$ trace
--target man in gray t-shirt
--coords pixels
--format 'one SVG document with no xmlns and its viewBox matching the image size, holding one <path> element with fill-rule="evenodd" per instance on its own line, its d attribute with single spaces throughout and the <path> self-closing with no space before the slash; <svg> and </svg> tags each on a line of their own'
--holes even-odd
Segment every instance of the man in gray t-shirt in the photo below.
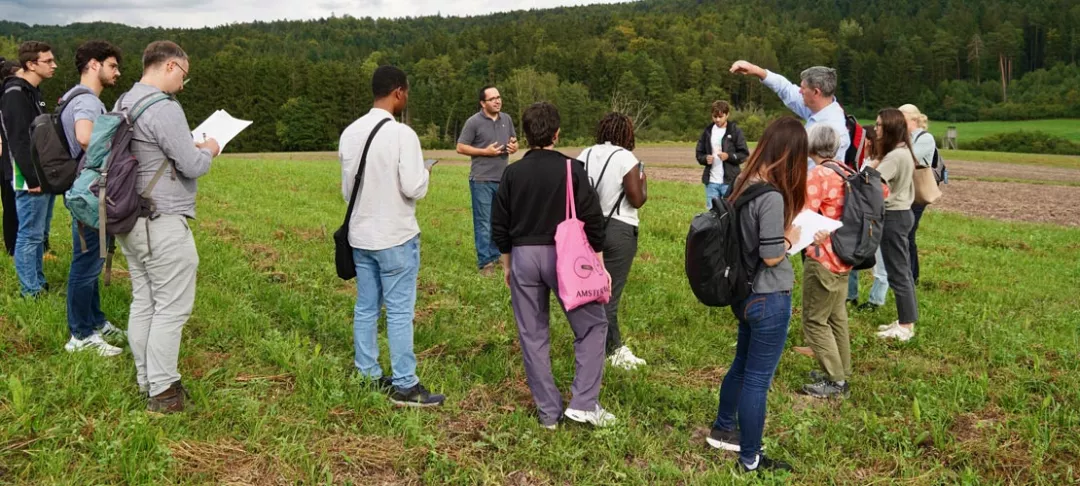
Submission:
<svg viewBox="0 0 1080 486">
<path fill-rule="evenodd" d="M 72 217 L 72 239 L 73 253 L 67 285 L 67 317 L 71 340 L 64 346 L 68 352 L 83 351 L 92 351 L 104 356 L 115 356 L 122 352 L 121 348 L 110 345 L 104 338 L 122 338 L 125 333 L 108 322 L 101 308 L 98 279 L 102 266 L 102 260 L 99 256 L 99 242 L 97 230 L 79 224 Z M 61 99 L 64 104 L 61 114 L 61 124 L 73 158 L 80 158 L 89 144 L 95 120 L 107 110 L 99 97 L 105 87 L 114 86 L 120 75 L 119 65 L 121 58 L 121 51 L 110 43 L 101 41 L 88 41 L 76 50 L 75 63 L 80 75 L 80 83 L 67 92 Z"/>
<path fill-rule="evenodd" d="M 471 157 L 470 185 L 473 212 L 474 234 L 478 268 L 485 274 L 492 274 L 501 254 L 491 238 L 491 204 L 511 154 L 518 150 L 515 128 L 510 116 L 501 112 L 502 100 L 498 90 L 491 86 L 486 86 L 478 91 L 478 100 L 482 109 L 466 121 L 457 142 L 457 153 Z"/>
</svg>

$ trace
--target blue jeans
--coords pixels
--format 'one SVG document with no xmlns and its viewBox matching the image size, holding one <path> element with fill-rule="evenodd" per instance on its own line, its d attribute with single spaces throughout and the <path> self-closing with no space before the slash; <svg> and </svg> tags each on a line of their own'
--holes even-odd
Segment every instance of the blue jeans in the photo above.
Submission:
<svg viewBox="0 0 1080 486">
<path fill-rule="evenodd" d="M 45 247 L 46 235 L 52 215 L 55 198 L 54 194 L 34 194 L 27 191 L 16 191 L 16 209 L 19 221 L 19 226 L 15 249 L 15 266 L 20 285 L 22 296 L 35 296 L 44 291 L 46 283 L 43 267 L 43 259 Z"/>
<path fill-rule="evenodd" d="M 713 198 L 721 198 L 726 196 L 731 186 L 727 184 L 707 183 L 705 186 L 706 208 L 711 210 Z"/>
<path fill-rule="evenodd" d="M 99 278 L 104 260 L 100 256 L 98 232 L 92 228 L 80 226 L 77 221 L 72 220 L 73 255 L 67 283 L 67 316 L 70 334 L 77 339 L 86 339 L 97 329 L 103 326 L 106 319 L 100 307 Z M 83 242 L 85 242 L 85 251 L 83 251 Z"/>
<path fill-rule="evenodd" d="M 470 180 L 470 187 L 473 218 L 474 234 L 478 268 L 481 268 L 498 260 L 501 254 L 491 237 L 491 209 L 492 203 L 499 186 L 499 182 L 483 182 Z"/>
<path fill-rule="evenodd" d="M 889 288 L 888 281 L 888 275 L 884 264 L 884 260 L 879 247 L 875 255 L 876 262 L 873 268 L 874 281 L 872 285 L 868 299 L 868 302 L 880 306 L 885 304 L 887 293 Z M 848 291 L 848 300 L 854 301 L 858 300 L 859 292 L 858 284 L 859 282 L 858 271 L 852 270 L 849 276 Z"/>
<path fill-rule="evenodd" d="M 353 248 L 357 277 L 357 300 L 354 311 L 354 363 L 361 374 L 373 380 L 379 379 L 383 373 L 378 361 L 379 349 L 377 334 L 380 311 L 384 304 L 386 308 L 387 330 L 393 376 L 393 384 L 402 390 L 415 386 L 419 381 L 415 373 L 417 363 L 413 348 L 413 323 L 415 307 L 417 278 L 420 261 L 419 234 L 402 245 L 382 250 L 369 251 Z"/>
<path fill-rule="evenodd" d="M 745 463 L 752 464 L 760 452 L 766 411 L 766 397 L 785 345 L 791 314 L 791 292 L 778 292 L 766 294 L 753 294 L 732 308 L 739 323 L 739 328 L 735 358 L 720 387 L 718 412 L 713 428 L 729 431 L 734 430 L 737 422 L 740 433 L 740 459 Z"/>
</svg>

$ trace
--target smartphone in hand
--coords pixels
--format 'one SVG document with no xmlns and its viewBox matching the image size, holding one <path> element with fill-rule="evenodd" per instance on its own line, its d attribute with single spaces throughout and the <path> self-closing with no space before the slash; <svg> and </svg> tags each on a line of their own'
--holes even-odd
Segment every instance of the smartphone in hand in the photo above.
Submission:
<svg viewBox="0 0 1080 486">
<path fill-rule="evenodd" d="M 427 159 L 424 161 L 425 167 L 428 170 L 432 170 L 430 169 L 440 161 L 437 159 Z"/>
</svg>

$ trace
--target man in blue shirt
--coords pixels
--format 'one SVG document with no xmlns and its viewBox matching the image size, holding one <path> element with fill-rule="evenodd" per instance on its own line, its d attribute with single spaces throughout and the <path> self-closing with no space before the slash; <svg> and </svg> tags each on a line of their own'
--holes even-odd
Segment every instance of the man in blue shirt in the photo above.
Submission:
<svg viewBox="0 0 1080 486">
<path fill-rule="evenodd" d="M 836 70 L 821 66 L 813 66 L 801 72 L 801 84 L 798 87 L 780 75 L 743 60 L 734 63 L 730 69 L 732 73 L 757 76 L 765 86 L 774 91 L 788 108 L 805 121 L 805 128 L 808 130 L 817 123 L 823 123 L 833 128 L 840 136 L 840 146 L 834 158 L 842 163 L 850 143 L 844 111 L 834 96 L 837 85 Z M 815 165 L 810 161 L 809 166 Z"/>
<path fill-rule="evenodd" d="M 122 349 L 106 342 L 105 338 L 123 338 L 127 334 L 107 321 L 101 309 L 98 277 L 101 272 L 102 260 L 99 256 L 97 229 L 81 226 L 73 216 L 72 221 L 73 255 L 69 272 L 67 294 L 67 318 L 71 337 L 65 347 L 67 352 L 84 351 L 93 351 L 103 356 L 115 356 L 121 354 Z M 120 76 L 119 65 L 122 57 L 120 49 L 106 41 L 87 41 L 78 48 L 75 55 L 75 64 L 80 76 L 80 83 L 68 91 L 60 100 L 64 104 L 61 114 L 61 123 L 73 158 L 80 158 L 89 144 L 94 123 L 99 116 L 106 112 L 106 107 L 99 98 L 104 88 L 114 86 Z"/>
</svg>

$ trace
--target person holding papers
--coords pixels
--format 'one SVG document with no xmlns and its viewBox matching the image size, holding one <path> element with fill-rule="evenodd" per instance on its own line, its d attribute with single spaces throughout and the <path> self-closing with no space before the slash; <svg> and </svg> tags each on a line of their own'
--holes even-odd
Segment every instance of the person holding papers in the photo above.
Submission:
<svg viewBox="0 0 1080 486">
<path fill-rule="evenodd" d="M 786 252 L 801 238 L 801 229 L 792 222 L 805 205 L 808 149 L 806 131 L 795 117 L 783 117 L 767 127 L 756 149 L 738 178 L 729 200 L 733 202 L 749 191 L 760 192 L 766 184 L 768 188 L 741 207 L 737 218 L 744 265 L 752 283 L 752 293 L 744 300 L 733 305 L 732 310 L 739 323 L 735 357 L 720 387 L 718 412 L 707 442 L 711 447 L 740 452 L 739 464 L 744 471 L 792 470 L 789 464 L 762 455 L 762 438 L 765 421 L 766 397 L 785 345 L 791 313 L 791 293 L 794 282 L 794 270 Z"/>
<path fill-rule="evenodd" d="M 116 236 L 128 262 L 133 294 L 128 325 L 128 339 L 137 370 L 136 380 L 141 392 L 149 394 L 148 411 L 166 413 L 182 412 L 186 393 L 177 368 L 182 330 L 192 311 L 195 297 L 196 275 L 199 259 L 188 220 L 195 219 L 196 179 L 208 173 L 213 159 L 221 151 L 218 143 L 212 138 L 198 144 L 193 141 L 183 108 L 174 98 L 151 105 L 135 122 L 131 151 L 139 163 L 136 190 L 142 193 L 163 163 L 169 165 L 153 187 L 149 197 L 156 212 L 149 217 L 139 217 L 131 233 Z M 187 54 L 175 42 L 157 41 L 148 45 L 143 54 L 143 77 L 118 100 L 115 109 L 130 108 L 146 96 L 163 92 L 172 95 L 182 91 L 191 69 Z"/>
<path fill-rule="evenodd" d="M 802 386 L 803 393 L 819 398 L 846 397 L 849 393 L 848 380 L 852 374 L 848 320 L 845 302 L 848 277 L 852 267 L 841 260 L 834 252 L 830 233 L 822 231 L 815 234 L 814 243 L 807 248 L 803 274 L 802 317 L 804 340 L 810 349 L 796 350 L 805 354 L 813 354 L 822 369 L 811 371 L 812 383 Z M 820 124 L 809 128 L 809 153 L 816 165 L 808 174 L 805 209 L 839 221 L 843 215 L 845 198 L 845 179 L 832 168 L 843 169 L 844 165 L 834 160 L 841 138 L 831 126 Z"/>
</svg>

